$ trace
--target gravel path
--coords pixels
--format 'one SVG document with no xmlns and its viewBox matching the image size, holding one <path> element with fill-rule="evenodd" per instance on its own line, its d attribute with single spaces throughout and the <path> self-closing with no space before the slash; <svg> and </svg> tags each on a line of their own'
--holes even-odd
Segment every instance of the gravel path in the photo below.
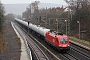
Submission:
<svg viewBox="0 0 90 60">
<path fill-rule="evenodd" d="M 4 53 L 0 54 L 0 60 L 20 60 L 20 53 L 21 53 L 20 49 L 20 45 L 17 40 L 16 38 L 17 36 L 14 31 L 9 20 L 6 20 L 5 22 L 6 24 L 5 25 L 7 26 L 7 30 L 6 33 L 7 31 L 6 36 L 6 44 L 7 42 L 6 47 L 6 51 Z"/>
</svg>

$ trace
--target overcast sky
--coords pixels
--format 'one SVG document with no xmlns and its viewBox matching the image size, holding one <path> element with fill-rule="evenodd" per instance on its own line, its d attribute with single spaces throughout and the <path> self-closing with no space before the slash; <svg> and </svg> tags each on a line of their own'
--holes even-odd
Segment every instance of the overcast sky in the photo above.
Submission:
<svg viewBox="0 0 90 60">
<path fill-rule="evenodd" d="M 25 3 L 32 3 L 34 1 L 39 1 L 45 3 L 52 3 L 57 4 L 66 5 L 66 2 L 63 0 L 2 0 L 0 1 L 4 4 L 12 4 Z"/>
</svg>

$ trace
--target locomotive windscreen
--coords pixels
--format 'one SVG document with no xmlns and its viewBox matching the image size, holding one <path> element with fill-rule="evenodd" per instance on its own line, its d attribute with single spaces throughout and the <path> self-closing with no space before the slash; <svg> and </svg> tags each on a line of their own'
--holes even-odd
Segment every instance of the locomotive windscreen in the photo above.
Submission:
<svg viewBox="0 0 90 60">
<path fill-rule="evenodd" d="M 60 38 L 60 42 L 63 44 L 64 44 L 68 43 L 68 39 L 66 38 Z"/>
</svg>

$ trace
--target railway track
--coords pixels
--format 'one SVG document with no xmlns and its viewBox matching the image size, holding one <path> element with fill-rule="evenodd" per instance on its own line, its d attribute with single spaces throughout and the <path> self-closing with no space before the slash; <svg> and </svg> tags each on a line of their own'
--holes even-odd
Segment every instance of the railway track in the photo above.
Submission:
<svg viewBox="0 0 90 60">
<path fill-rule="evenodd" d="M 41 40 L 37 40 L 40 41 L 38 44 L 40 44 L 40 45 L 44 45 L 42 46 L 44 48 L 43 50 L 45 50 L 46 49 L 47 51 L 51 51 L 49 52 L 52 56 L 54 56 L 54 59 L 53 60 L 60 60 L 61 59 L 61 60 L 83 60 L 84 59 L 84 60 L 90 60 L 90 56 L 89 56 L 90 52 L 88 50 L 81 48 L 79 46 L 76 46 L 74 44 L 71 44 L 71 46 L 70 46 L 70 51 L 67 51 L 66 53 L 59 53 L 59 52 L 56 52 L 56 50 L 52 50 L 52 48 L 48 47 L 48 45 L 47 44 L 44 44 L 44 41 Z M 38 38 L 37 36 L 36 37 L 33 35 L 35 38 L 40 39 L 40 38 Z M 41 43 L 40 42 L 41 42 Z M 44 46 L 44 47 L 43 46 Z M 82 52 L 81 52 L 82 51 Z M 89 54 L 88 54 L 89 53 Z"/>
<path fill-rule="evenodd" d="M 72 46 L 69 48 L 72 50 L 85 57 L 90 60 L 90 51 L 77 45 L 71 43 Z"/>
<path fill-rule="evenodd" d="M 33 57 L 33 60 L 50 60 L 47 56 L 41 49 L 33 40 L 33 39 L 29 37 L 26 33 L 23 32 L 22 31 L 15 23 L 13 23 L 15 28 L 17 29 L 20 34 L 24 33 L 22 34 L 24 35 L 26 39 L 30 49 L 31 49 Z"/>
<path fill-rule="evenodd" d="M 60 56 L 64 57 L 65 60 L 79 60 L 79 59 L 67 52 L 66 53 L 62 54 L 64 53 L 60 54 Z"/>
<path fill-rule="evenodd" d="M 33 40 L 32 38 L 31 40 L 31 38 L 27 36 L 26 39 L 27 37 L 28 44 L 30 49 L 32 50 L 33 54 L 33 59 L 36 60 L 50 60 L 47 56 L 42 50 Z"/>
</svg>

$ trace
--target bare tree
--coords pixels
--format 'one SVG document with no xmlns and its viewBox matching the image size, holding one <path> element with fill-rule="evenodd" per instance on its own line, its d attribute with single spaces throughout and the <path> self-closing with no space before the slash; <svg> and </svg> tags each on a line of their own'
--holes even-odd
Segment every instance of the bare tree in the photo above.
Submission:
<svg viewBox="0 0 90 60">
<path fill-rule="evenodd" d="M 78 24 L 76 23 L 76 21 L 80 21 L 81 24 L 81 30 L 86 30 L 86 31 L 90 32 L 90 28 L 87 26 L 90 25 L 89 21 L 90 22 L 90 18 L 89 18 L 90 17 L 90 0 L 65 0 L 66 2 L 69 6 L 74 11 L 73 20 L 71 21 L 71 26 L 72 28 L 71 29 L 73 30 L 74 33 L 71 33 L 75 35 L 77 33 L 78 28 L 75 28 L 75 27 L 78 27 Z M 88 36 L 90 37 L 89 35 L 90 35 L 90 33 L 86 34 L 88 38 Z M 75 34 L 74 33 L 75 33 Z"/>
<path fill-rule="evenodd" d="M 0 3 L 0 31 L 1 31 L 4 20 L 4 8 L 1 2 Z"/>
</svg>

